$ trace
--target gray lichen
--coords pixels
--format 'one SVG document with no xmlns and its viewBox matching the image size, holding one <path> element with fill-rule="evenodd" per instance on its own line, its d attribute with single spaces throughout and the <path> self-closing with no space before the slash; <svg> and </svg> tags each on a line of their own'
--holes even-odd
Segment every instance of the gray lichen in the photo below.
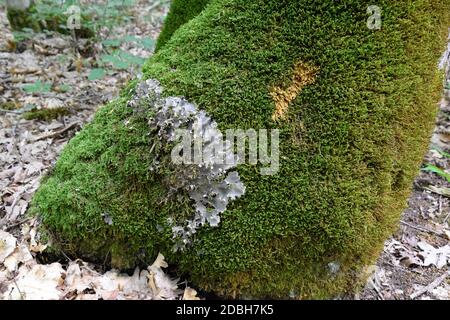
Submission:
<svg viewBox="0 0 450 320">
<path fill-rule="evenodd" d="M 186 193 L 193 202 L 194 213 L 191 218 L 181 222 L 175 221 L 172 217 L 168 219 L 175 240 L 174 251 L 181 250 L 192 242 L 192 238 L 199 228 L 206 225 L 213 227 L 219 226 L 220 220 L 220 214 L 225 211 L 229 202 L 245 194 L 245 187 L 241 181 L 238 172 L 229 170 L 236 167 L 238 162 L 238 156 L 234 154 L 232 144 L 224 139 L 215 121 L 202 110 L 182 97 L 162 97 L 163 89 L 158 81 L 150 79 L 139 83 L 132 98 L 127 105 L 140 115 L 144 114 L 148 120 L 151 145 L 149 152 L 155 153 L 153 165 L 148 169 L 161 173 L 165 167 L 170 167 L 171 176 L 167 185 L 171 194 L 182 192 Z"/>
<path fill-rule="evenodd" d="M 327 264 L 329 274 L 332 276 L 336 276 L 337 274 L 340 270 L 340 264 L 341 263 L 334 261 Z"/>
</svg>

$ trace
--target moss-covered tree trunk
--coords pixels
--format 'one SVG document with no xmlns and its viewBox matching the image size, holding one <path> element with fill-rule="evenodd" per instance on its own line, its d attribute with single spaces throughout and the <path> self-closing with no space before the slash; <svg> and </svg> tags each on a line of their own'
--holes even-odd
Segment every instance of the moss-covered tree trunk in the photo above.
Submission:
<svg viewBox="0 0 450 320">
<path fill-rule="evenodd" d="M 437 69 L 437 61 L 445 45 L 450 18 L 450 4 L 447 0 L 425 1 L 377 1 L 381 14 L 381 29 L 371 28 L 369 1 L 348 1 L 212 0 L 200 13 L 179 27 L 165 42 L 143 68 L 144 79 L 131 82 L 119 98 L 100 109 L 92 122 L 68 144 L 50 176 L 45 179 L 33 202 L 32 210 L 42 218 L 44 229 L 66 253 L 102 261 L 107 257 L 113 265 L 124 267 L 149 263 L 160 251 L 199 287 L 228 296 L 321 298 L 334 296 L 356 287 L 359 279 L 367 275 L 364 268 L 374 262 L 386 238 L 394 231 L 429 141 L 442 86 L 442 74 Z M 228 166 L 221 173 L 171 161 L 174 128 L 188 128 L 201 117 L 210 129 L 260 129 L 279 130 L 279 170 L 274 175 L 260 175 L 263 164 L 241 163 Z"/>
<path fill-rule="evenodd" d="M 21 30 L 25 28 L 32 29 L 37 32 L 44 30 L 50 30 L 59 32 L 65 34 L 71 34 L 75 37 L 88 38 L 95 36 L 94 31 L 87 22 L 92 18 L 82 13 L 80 8 L 76 5 L 70 6 L 67 4 L 62 4 L 57 2 L 47 1 L 44 6 L 54 6 L 54 12 L 45 10 L 41 12 L 39 10 L 39 2 L 32 0 L 6 0 L 7 15 L 10 25 L 13 30 Z M 66 7 L 66 10 L 61 10 Z"/>
<path fill-rule="evenodd" d="M 34 0 L 7 0 L 6 3 L 7 11 L 7 15 L 10 25 L 13 30 L 20 30 L 24 28 L 30 28 L 35 30 L 40 29 L 39 23 L 32 20 L 32 15 L 34 11 Z"/>
<path fill-rule="evenodd" d="M 211 0 L 173 0 L 171 4 L 170 11 L 166 19 L 163 27 L 157 41 L 156 47 L 156 51 L 164 45 L 178 28 L 199 14 L 206 6 Z"/>
</svg>

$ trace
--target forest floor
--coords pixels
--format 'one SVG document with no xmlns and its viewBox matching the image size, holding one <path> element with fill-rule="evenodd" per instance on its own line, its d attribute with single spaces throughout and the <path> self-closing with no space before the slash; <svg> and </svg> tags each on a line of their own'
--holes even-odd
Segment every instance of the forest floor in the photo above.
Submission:
<svg viewBox="0 0 450 320">
<path fill-rule="evenodd" d="M 146 270 L 137 270 L 133 275 L 121 274 L 115 270 L 102 270 L 83 261 L 66 259 L 51 263 L 41 257 L 46 245 L 39 242 L 39 234 L 36 230 L 38 221 L 26 217 L 25 213 L 42 176 L 52 168 L 63 147 L 92 117 L 98 107 L 117 96 L 120 90 L 129 79 L 139 76 L 140 64 L 153 53 L 153 46 L 168 8 L 168 1 L 137 1 L 134 5 L 123 9 L 122 15 L 129 18 L 115 26 L 113 30 L 100 29 L 97 36 L 100 41 L 78 40 L 56 33 L 36 33 L 22 34 L 23 41 L 15 42 L 7 20 L 4 7 L 0 5 L 0 71 L 0 299 L 196 299 L 196 292 L 185 283 L 179 284 L 162 270 L 166 265 L 162 255 Z M 450 94 L 445 91 L 429 151 L 423 161 L 423 167 L 429 167 L 427 171 L 422 170 L 415 181 L 407 209 L 403 213 L 398 231 L 385 244 L 384 249 L 376 264 L 366 269 L 371 275 L 364 290 L 350 299 L 450 299 L 450 191 L 449 187 L 450 175 L 450 155 L 446 153 L 450 148 Z"/>
</svg>

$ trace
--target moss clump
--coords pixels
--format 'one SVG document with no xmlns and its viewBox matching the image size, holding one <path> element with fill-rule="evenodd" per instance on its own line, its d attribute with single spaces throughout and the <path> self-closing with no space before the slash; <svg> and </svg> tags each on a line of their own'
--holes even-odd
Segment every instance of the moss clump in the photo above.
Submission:
<svg viewBox="0 0 450 320">
<path fill-rule="evenodd" d="M 164 228 L 168 216 L 192 214 L 192 204 L 171 194 L 160 177 L 147 169 L 153 164 L 147 120 L 126 106 L 136 82 L 131 83 L 120 98 L 100 109 L 93 120 L 67 145 L 50 177 L 43 182 L 34 199 L 32 211 L 40 215 L 46 229 L 57 235 L 61 247 L 72 254 L 91 257 L 101 261 L 112 255 L 115 265 L 125 266 L 151 262 L 160 251 L 198 286 L 226 296 L 275 297 L 326 298 L 354 289 L 364 267 L 375 260 L 385 240 L 395 229 L 429 140 L 442 87 L 442 76 L 435 65 L 446 43 L 450 14 L 448 0 L 428 1 L 377 1 L 382 11 L 382 30 L 371 30 L 366 27 L 368 1 L 321 1 L 213 0 L 202 13 L 180 27 L 143 68 L 144 77 L 158 79 L 165 88 L 165 95 L 185 97 L 207 111 L 223 130 L 229 128 L 280 129 L 280 171 L 274 176 L 260 176 L 258 166 L 243 164 L 237 168 L 247 194 L 231 203 L 222 215 L 219 228 L 202 228 L 196 235 L 194 244 L 184 252 L 172 253 L 173 240 L 170 228 Z M 288 104 L 282 118 L 272 119 L 276 106 L 271 94 L 272 88 L 288 88 L 294 83 L 297 65 L 314 66 L 318 71 L 314 82 L 309 81 Z"/>
<path fill-rule="evenodd" d="M 206 6 L 212 0 L 174 0 L 171 4 L 170 10 L 157 41 L 155 51 L 159 50 L 170 38 L 177 29 L 182 25 L 186 23 L 193 18 L 199 14 Z"/>
<path fill-rule="evenodd" d="M 39 22 L 33 19 L 33 14 L 36 13 L 36 9 L 35 5 L 31 5 L 26 9 L 24 10 L 12 8 L 8 8 L 7 13 L 7 17 L 9 21 L 10 25 L 13 30 L 21 30 L 24 28 L 28 28 L 32 29 L 36 31 L 40 31 L 41 29 Z"/>
<path fill-rule="evenodd" d="M 7 101 L 5 102 L 0 104 L 0 109 L 11 111 L 13 110 L 20 109 L 21 107 L 21 105 L 16 101 Z"/>
<path fill-rule="evenodd" d="M 39 32 L 46 30 L 56 31 L 63 34 L 70 34 L 71 30 L 65 27 L 68 18 L 64 11 L 53 3 L 49 1 L 49 3 L 44 4 L 48 6 L 55 6 L 55 10 L 40 10 L 38 6 L 41 4 L 31 4 L 28 8 L 24 9 L 8 8 L 7 11 L 7 17 L 12 30 L 20 31 L 27 28 Z M 90 38 L 95 36 L 95 32 L 92 27 L 89 26 L 90 24 L 91 17 L 85 14 L 80 14 L 81 28 L 75 30 L 76 36 L 83 38 Z"/>
<path fill-rule="evenodd" d="M 61 116 L 68 115 L 70 111 L 66 108 L 60 107 L 59 108 L 45 109 L 36 109 L 28 111 L 23 114 L 23 118 L 27 120 L 31 120 L 35 119 L 36 120 L 49 121 L 57 118 Z"/>
</svg>

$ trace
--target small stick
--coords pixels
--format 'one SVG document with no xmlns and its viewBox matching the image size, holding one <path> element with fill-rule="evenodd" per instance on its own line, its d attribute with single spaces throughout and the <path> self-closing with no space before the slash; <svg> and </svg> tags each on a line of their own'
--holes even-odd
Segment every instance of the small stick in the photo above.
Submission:
<svg viewBox="0 0 450 320">
<path fill-rule="evenodd" d="M 413 225 L 406 222 L 402 220 L 401 219 L 400 223 L 407 226 L 411 228 L 422 232 L 431 233 L 436 235 L 440 237 L 447 238 L 444 235 L 433 230 L 427 228 L 416 226 Z"/>
<path fill-rule="evenodd" d="M 423 275 L 423 273 L 415 269 L 411 269 L 411 270 L 401 265 L 394 265 L 394 264 L 390 262 L 386 262 L 386 264 L 390 266 L 395 268 L 399 268 L 404 271 L 410 273 L 416 273 L 420 275 Z"/>
<path fill-rule="evenodd" d="M 438 207 L 439 217 L 442 213 L 442 197 L 443 196 L 439 195 Z"/>
<path fill-rule="evenodd" d="M 381 300 L 385 300 L 384 297 L 378 288 L 373 280 L 371 279 L 370 281 L 373 288 Z"/>
<path fill-rule="evenodd" d="M 15 278 L 13 280 L 16 287 L 20 295 L 22 300 L 25 300 L 25 298 L 18 285 Z"/>
<path fill-rule="evenodd" d="M 64 128 L 60 130 L 56 131 L 46 134 L 40 136 L 35 138 L 34 141 L 44 140 L 49 138 L 53 138 L 62 134 L 72 129 L 78 125 L 79 125 L 79 122 L 73 122 Z"/>
<path fill-rule="evenodd" d="M 24 113 L 19 111 L 14 110 L 10 110 L 0 109 L 0 113 L 8 113 L 19 114 Z"/>
<path fill-rule="evenodd" d="M 70 262 L 72 262 L 72 259 L 69 258 L 63 250 L 59 250 L 64 257 L 65 258 Z"/>
<path fill-rule="evenodd" d="M 445 218 L 444 221 L 444 223 L 448 223 L 447 222 L 450 217 L 450 211 Z"/>
<path fill-rule="evenodd" d="M 156 8 L 161 5 L 161 1 L 158 1 L 156 2 L 147 8 L 147 10 L 148 12 Z"/>
<path fill-rule="evenodd" d="M 6 226 L 5 231 L 7 231 L 15 227 L 19 226 L 24 223 L 29 221 L 29 220 L 33 219 L 33 217 L 29 217 L 24 219 L 23 219 L 17 222 Z"/>
<path fill-rule="evenodd" d="M 432 282 L 428 285 L 419 290 L 412 294 L 410 296 L 411 299 L 414 299 L 418 297 L 423 294 L 432 290 L 441 284 L 450 274 L 450 270 L 448 270 L 442 275 L 437 278 Z"/>
</svg>

